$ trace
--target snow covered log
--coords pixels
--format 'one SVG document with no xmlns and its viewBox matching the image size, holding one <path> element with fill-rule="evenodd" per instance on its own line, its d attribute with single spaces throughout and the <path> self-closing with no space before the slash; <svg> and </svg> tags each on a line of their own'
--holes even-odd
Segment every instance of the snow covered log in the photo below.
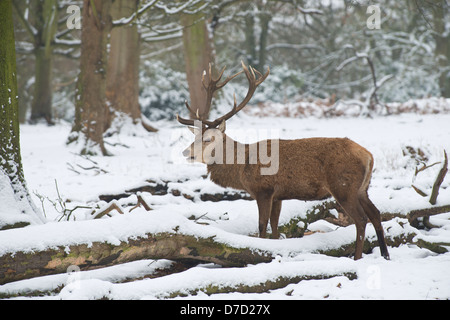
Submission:
<svg viewBox="0 0 450 320">
<path fill-rule="evenodd" d="M 215 241 L 211 238 L 198 238 L 193 236 L 174 233 L 163 233 L 161 234 L 149 234 L 145 237 L 131 238 L 116 245 L 105 242 L 95 242 L 91 244 L 82 244 L 52 248 L 42 251 L 26 253 L 22 252 L 10 253 L 0 257 L 0 285 L 14 281 L 54 274 L 66 273 L 69 267 L 77 266 L 81 271 L 95 269 L 128 262 L 145 259 L 192 260 L 202 262 L 210 262 L 229 267 L 233 266 L 238 267 L 258 263 L 271 261 L 273 257 L 269 254 L 255 251 L 248 248 L 234 248 Z"/>
<path fill-rule="evenodd" d="M 98 269 L 109 266 L 145 259 L 162 259 L 202 263 L 213 263 L 226 267 L 242 267 L 247 265 L 269 262 L 278 256 L 289 257 L 301 253 L 318 253 L 336 257 L 353 255 L 355 229 L 353 225 L 339 228 L 333 231 L 324 233 L 315 233 L 304 237 L 279 240 L 262 239 L 225 231 L 210 225 L 201 225 L 180 214 L 157 209 L 148 212 L 143 208 L 136 208 L 133 212 L 114 216 L 115 218 L 75 222 L 54 223 L 0 232 L 0 284 L 47 275 L 67 273 L 68 268 L 75 266 L 82 270 Z M 450 245 L 446 238 L 423 235 L 406 218 L 395 217 L 383 223 L 388 246 L 397 247 L 406 243 L 411 243 L 438 253 L 447 252 Z M 376 245 L 376 236 L 372 227 L 367 227 L 364 253 L 370 253 Z M 321 216 L 323 212 L 315 210 L 314 214 Z"/>
<path fill-rule="evenodd" d="M 352 226 L 335 231 L 335 235 L 329 234 L 317 234 L 298 239 L 274 240 L 246 237 L 247 247 L 240 245 L 241 239 L 235 244 L 226 244 L 222 235 L 215 237 L 206 237 L 184 234 L 176 232 L 170 233 L 149 234 L 136 237 L 132 236 L 116 244 L 106 241 L 68 245 L 53 246 L 40 250 L 10 252 L 0 256 L 0 285 L 15 281 L 48 275 L 67 273 L 69 268 L 78 267 L 81 271 L 101 268 L 144 259 L 166 259 L 175 261 L 206 262 L 214 263 L 226 267 L 243 267 L 249 264 L 255 264 L 272 261 L 277 255 L 289 255 L 304 251 L 324 254 L 337 257 L 342 256 L 351 256 L 354 251 L 354 231 Z M 402 226 L 406 219 L 392 222 L 390 229 L 396 230 L 386 238 L 388 246 L 397 247 L 405 243 L 411 243 L 416 235 L 408 225 Z M 421 247 L 425 247 L 436 252 L 441 252 L 441 244 L 433 244 L 424 239 L 419 239 L 416 243 Z M 364 253 L 370 253 L 376 244 L 376 237 L 369 235 L 364 244 Z M 268 284 L 271 289 L 273 284 Z"/>
</svg>

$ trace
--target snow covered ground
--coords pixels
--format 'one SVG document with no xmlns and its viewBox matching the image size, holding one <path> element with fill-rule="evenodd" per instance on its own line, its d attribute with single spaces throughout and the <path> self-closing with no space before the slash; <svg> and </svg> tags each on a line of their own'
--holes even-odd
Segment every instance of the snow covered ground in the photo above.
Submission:
<svg viewBox="0 0 450 320">
<path fill-rule="evenodd" d="M 354 240 L 355 230 L 353 226 L 338 228 L 323 221 L 310 225 L 310 229 L 318 232 L 299 239 L 270 240 L 252 237 L 257 233 L 257 209 L 255 201 L 240 201 L 202 202 L 198 197 L 202 192 L 217 193 L 225 191 L 203 177 L 207 168 L 200 164 L 187 164 L 180 152 L 192 142 L 192 134 L 174 122 L 161 121 L 153 124 L 161 130 L 154 135 L 124 125 L 121 134 L 107 139 L 107 148 L 115 156 L 83 158 L 65 144 L 71 126 L 62 122 L 54 127 L 25 125 L 21 127 L 22 154 L 26 179 L 36 205 L 44 211 L 49 224 L 0 232 L 0 255 L 16 251 L 31 251 L 59 245 L 107 241 L 113 244 L 132 235 L 169 230 L 177 226 L 180 232 L 208 237 L 237 246 L 250 246 L 256 249 L 277 253 L 278 257 L 270 263 L 253 265 L 243 268 L 222 268 L 209 264 L 159 278 L 121 282 L 158 269 L 170 268 L 171 261 L 140 261 L 98 270 L 49 276 L 0 285 L 0 295 L 24 295 L 31 291 L 50 292 L 39 299 L 151 299 L 166 298 L 173 292 L 183 292 L 191 299 L 450 299 L 450 252 L 440 255 L 412 244 L 389 249 L 392 261 L 384 261 L 377 249 L 356 262 L 349 258 L 336 258 L 317 253 L 318 249 Z M 288 139 L 312 137 L 348 137 L 371 151 L 375 158 L 375 168 L 369 195 L 380 211 L 405 214 L 411 210 L 429 207 L 428 198 L 421 197 L 411 187 L 411 183 L 429 195 L 441 164 L 436 165 L 414 176 L 416 167 L 421 166 L 405 150 L 422 150 L 428 164 L 443 161 L 443 149 L 450 153 L 450 114 L 427 115 L 407 114 L 372 118 L 341 117 L 332 119 L 267 117 L 259 118 L 243 114 L 227 122 L 227 133 L 238 141 L 247 142 L 277 136 Z M 193 201 L 180 196 L 142 194 L 154 210 L 146 213 L 141 207 L 129 213 L 130 207 L 136 204 L 136 195 L 118 201 L 126 213 L 93 221 L 89 209 L 78 208 L 71 214 L 69 222 L 65 221 L 69 210 L 79 206 L 100 207 L 106 204 L 97 198 L 103 194 L 117 194 L 146 184 L 146 180 L 171 181 L 168 187 L 193 196 Z M 356 273 L 357 278 L 352 280 L 343 275 L 321 280 L 305 280 L 263 294 L 236 293 L 205 295 L 200 289 L 213 285 L 225 287 L 246 284 L 250 285 L 280 278 L 309 274 L 342 274 L 346 272 Z M 420 238 L 439 243 L 450 243 L 450 213 L 432 216 L 429 221 L 438 227 L 428 231 L 413 229 L 405 219 L 397 218 L 383 224 L 388 237 L 411 230 Z M 280 225 L 302 214 L 318 202 L 292 201 L 283 201 Z M 450 204 L 450 179 L 448 175 L 442 185 L 437 205 Z M 366 237 L 374 237 L 374 229 L 368 224 Z M 50 294 L 57 287 L 64 287 L 56 294 Z M 66 217 L 59 221 L 66 208 Z M 198 221 L 189 220 L 193 215 Z"/>
</svg>

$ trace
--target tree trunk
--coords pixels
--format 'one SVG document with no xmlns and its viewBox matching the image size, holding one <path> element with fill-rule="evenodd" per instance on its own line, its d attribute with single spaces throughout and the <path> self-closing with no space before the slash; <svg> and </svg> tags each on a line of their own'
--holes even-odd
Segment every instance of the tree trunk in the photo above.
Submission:
<svg viewBox="0 0 450 320">
<path fill-rule="evenodd" d="M 450 33 L 446 29 L 446 22 L 450 18 L 449 5 L 446 4 L 446 0 L 438 0 L 434 2 L 435 5 L 432 10 L 433 11 L 434 29 L 433 35 L 435 40 L 436 47 L 435 48 L 435 56 L 441 72 L 439 78 L 439 84 L 441 96 L 446 98 L 450 98 Z"/>
<path fill-rule="evenodd" d="M 68 247 L 64 246 L 48 249 L 44 251 L 28 253 L 20 252 L 5 255 L 0 257 L 0 285 L 14 281 L 54 274 L 66 273 L 69 267 L 76 266 L 83 270 L 89 270 L 144 259 L 191 260 L 216 263 L 225 266 L 246 266 L 244 265 L 271 261 L 272 257 L 263 253 L 258 253 L 246 248 L 233 248 L 209 238 L 200 238 L 195 236 L 179 234 L 161 233 L 163 234 L 149 234 L 144 237 L 137 238 L 133 237 L 117 245 L 101 242 L 73 245 Z"/>
<path fill-rule="evenodd" d="M 30 252 L 7 252 L 0 256 L 0 285 L 10 282 L 42 276 L 54 274 L 66 273 L 69 267 L 78 266 L 82 271 L 90 270 L 143 259 L 164 259 L 189 262 L 206 262 L 213 263 L 227 267 L 241 267 L 251 264 L 270 262 L 279 253 L 274 249 L 262 249 L 268 247 L 233 247 L 212 237 L 208 237 L 192 234 L 181 234 L 175 227 L 172 232 L 148 233 L 142 236 L 132 236 L 117 243 L 112 243 L 97 241 L 89 241 L 72 245 L 53 245 L 45 249 L 34 249 Z M 422 239 L 416 240 L 418 234 L 406 227 L 404 232 L 394 234 L 386 237 L 387 246 L 396 247 L 406 243 L 411 243 L 438 253 L 446 253 L 450 244 L 446 242 L 428 242 Z M 353 236 L 344 241 L 340 241 L 335 245 L 328 244 L 322 247 L 319 242 L 316 248 L 311 248 L 312 252 L 338 257 L 343 256 L 351 256 L 354 252 L 355 242 Z M 406 216 L 411 224 L 419 217 L 428 216 L 448 211 L 450 206 L 420 210 L 413 211 Z M 328 203 L 321 209 L 316 207 L 306 219 L 319 219 L 327 215 L 326 211 L 333 207 L 332 203 Z M 378 241 L 374 236 L 365 238 L 363 252 L 370 253 Z M 409 226 L 406 219 L 397 222 L 400 228 L 405 224 Z M 43 235 L 44 244 L 47 237 L 51 239 L 51 234 Z M 290 224 L 298 225 L 298 220 Z M 390 218 L 398 216 L 393 213 Z M 117 238 L 111 233 L 112 239 Z"/>
<path fill-rule="evenodd" d="M 30 3 L 30 9 L 35 18 L 35 28 L 37 32 L 34 41 L 35 66 L 35 86 L 30 119 L 32 123 L 40 119 L 45 119 L 48 124 L 53 124 L 52 117 L 52 42 L 57 29 L 57 25 L 58 21 L 57 16 L 57 5 L 56 0 L 41 0 Z"/>
<path fill-rule="evenodd" d="M 107 83 L 106 96 L 109 103 L 108 122 L 108 128 L 115 117 L 115 112 L 119 112 L 129 116 L 135 124 L 139 122 L 141 118 L 141 112 L 139 104 L 139 64 L 140 60 L 139 41 L 140 40 L 137 25 L 133 23 L 125 26 L 115 28 L 111 31 L 110 44 L 110 51 L 108 61 Z M 123 0 L 116 0 L 112 7 L 111 15 L 114 20 L 130 16 L 138 9 L 138 0 L 133 0 L 129 1 Z"/>
<path fill-rule="evenodd" d="M 103 1 L 99 0 L 84 0 L 83 9 L 83 25 L 81 39 L 80 73 L 78 77 L 76 92 L 75 111 L 75 119 L 71 135 L 69 136 L 68 143 L 77 142 L 81 147 L 80 153 L 84 155 L 95 155 L 100 154 L 107 155 L 103 139 L 104 129 L 107 121 L 106 90 L 107 48 L 109 34 L 112 24 L 110 13 L 112 1 L 108 0 Z"/>
<path fill-rule="evenodd" d="M 261 13 L 260 18 L 260 26 L 261 30 L 259 44 L 259 53 L 258 64 L 256 67 L 257 71 L 263 72 L 265 66 L 267 54 L 267 50 L 266 50 L 268 38 L 269 29 L 269 25 L 271 20 L 271 15 L 267 13 Z"/>
<path fill-rule="evenodd" d="M 51 85 L 52 81 L 52 57 L 46 54 L 45 47 L 40 47 L 35 49 L 35 76 L 34 93 L 30 120 L 32 123 L 40 119 L 45 119 L 47 123 L 52 124 L 52 89 Z"/>
<path fill-rule="evenodd" d="M 44 219 L 38 216 L 38 212 L 36 208 L 33 204 L 26 186 L 23 172 L 20 149 L 18 96 L 16 72 L 16 60 L 14 31 L 12 13 L 12 4 L 11 0 L 1 0 L 0 3 L 0 183 L 1 189 L 0 196 L 2 206 L 6 206 L 6 209 L 18 209 L 17 214 L 25 214 L 30 217 L 17 218 L 13 216 L 14 224 L 18 226 L 26 225 L 32 222 L 40 222 Z M 0 208 L 0 229 L 10 228 L 6 225 L 12 220 L 9 216 L 6 220 L 4 214 L 11 216 L 11 212 L 6 212 Z M 9 202 L 4 201 L 8 195 L 5 193 L 12 190 L 11 196 L 15 201 L 14 206 Z M 10 187 L 6 185 L 10 183 Z"/>
<path fill-rule="evenodd" d="M 257 248 L 233 247 L 215 240 L 214 237 L 203 238 L 200 236 L 166 232 L 168 233 L 150 234 L 139 237 L 133 236 L 116 244 L 101 242 L 79 243 L 75 245 L 54 247 L 43 250 L 35 250 L 31 252 L 9 252 L 0 257 L 0 285 L 15 281 L 48 275 L 66 273 L 69 267 L 77 266 L 82 271 L 95 269 L 145 259 L 166 259 L 176 261 L 214 263 L 226 267 L 243 267 L 249 264 L 268 263 L 279 253 L 265 251 Z M 414 241 L 417 233 L 405 232 L 393 237 L 386 237 L 388 246 L 397 247 L 406 243 L 411 243 L 438 253 L 446 253 L 449 243 L 431 243 L 421 239 Z M 351 256 L 354 252 L 355 241 L 351 240 L 347 243 L 323 248 L 318 247 L 314 252 L 336 257 Z M 363 249 L 365 253 L 370 253 L 378 241 L 373 237 L 365 240 Z"/>
<path fill-rule="evenodd" d="M 207 27 L 206 21 L 202 19 L 201 14 L 190 15 L 186 14 L 182 17 L 182 23 L 185 28 L 183 30 L 183 39 L 185 62 L 186 74 L 189 88 L 190 98 L 190 104 L 195 111 L 198 107 L 200 118 L 207 119 L 210 111 L 206 109 L 206 92 L 202 84 L 202 75 L 204 71 L 208 70 L 210 62 L 213 65 L 213 49 L 212 40 Z M 194 115 L 190 114 L 192 118 Z"/>
<path fill-rule="evenodd" d="M 245 18 L 245 31 L 244 29 L 245 38 L 246 54 L 247 64 L 253 66 L 257 64 L 258 60 L 256 47 L 255 28 L 255 18 L 252 14 L 248 14 Z M 244 8 L 248 9 L 248 5 Z"/>
</svg>

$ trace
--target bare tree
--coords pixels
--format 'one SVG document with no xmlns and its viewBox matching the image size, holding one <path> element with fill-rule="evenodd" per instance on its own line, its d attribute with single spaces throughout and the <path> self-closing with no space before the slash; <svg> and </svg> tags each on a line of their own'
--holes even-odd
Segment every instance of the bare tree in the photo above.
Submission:
<svg viewBox="0 0 450 320">
<path fill-rule="evenodd" d="M 183 33 L 183 46 L 184 50 L 186 74 L 189 87 L 190 97 L 191 102 L 199 107 L 199 114 L 203 117 L 207 117 L 210 111 L 211 110 L 202 104 L 206 97 L 206 92 L 201 83 L 201 76 L 204 71 L 208 69 L 209 64 L 214 62 L 212 35 L 208 29 L 207 24 L 201 12 L 196 14 L 183 14 L 181 18 L 182 24 L 184 26 Z"/>
<path fill-rule="evenodd" d="M 151 7 L 158 1 L 150 1 L 140 9 L 138 0 L 127 1 L 125 0 L 118 0 L 113 3 L 111 14 L 114 20 L 110 38 L 110 47 L 108 60 L 107 83 L 106 94 L 109 110 L 107 110 L 107 122 L 105 128 L 106 131 L 119 113 L 125 115 L 132 119 L 134 124 L 142 124 L 149 132 L 154 132 L 157 130 L 150 126 L 146 121 L 142 121 L 142 116 L 139 101 L 139 79 L 140 45 L 141 39 L 136 19 Z"/>
<path fill-rule="evenodd" d="M 18 227 L 34 223 L 44 222 L 44 220 L 38 212 L 32 201 L 26 186 L 21 159 L 19 131 L 19 121 L 18 98 L 16 67 L 15 41 L 12 14 L 12 4 L 11 0 L 2 0 L 0 3 L 0 115 L 0 173 L 1 205 L 6 206 L 6 210 L 0 209 L 0 230 L 7 228 Z M 17 216 L 11 217 L 11 211 L 17 213 Z M 7 199 L 12 196 L 14 199 Z M 14 204 L 11 206 L 11 200 Z"/>
<path fill-rule="evenodd" d="M 81 148 L 80 153 L 84 155 L 94 155 L 98 154 L 107 155 L 108 153 L 104 145 L 103 137 L 106 121 L 107 110 L 106 99 L 107 48 L 109 33 L 112 27 L 112 20 L 110 14 L 112 0 L 100 1 L 102 0 L 85 0 L 83 4 L 83 24 L 81 40 L 81 44 L 80 73 L 78 77 L 76 92 L 76 103 L 75 118 L 71 133 L 68 140 L 68 145 L 75 142 L 79 144 Z"/>
</svg>

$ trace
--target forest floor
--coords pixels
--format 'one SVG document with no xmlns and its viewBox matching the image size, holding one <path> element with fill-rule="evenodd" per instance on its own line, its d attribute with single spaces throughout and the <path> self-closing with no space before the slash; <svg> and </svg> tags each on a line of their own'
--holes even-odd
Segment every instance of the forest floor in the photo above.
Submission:
<svg viewBox="0 0 450 320">
<path fill-rule="evenodd" d="M 26 180 L 36 205 L 44 212 L 49 224 L 0 232 L 0 255 L 10 252 L 40 250 L 47 247 L 105 241 L 113 244 L 129 237 L 170 230 L 202 237 L 214 237 L 232 246 L 244 246 L 278 253 L 274 261 L 238 268 L 223 268 L 211 263 L 198 265 L 176 273 L 168 272 L 158 277 L 149 275 L 173 268 L 174 262 L 166 260 L 143 260 L 97 270 L 46 276 L 0 285 L 0 297 L 56 299 L 158 299 L 171 297 L 196 299 L 450 299 L 450 212 L 430 217 L 431 228 L 417 229 L 409 224 L 406 215 L 412 210 L 432 207 L 426 197 L 421 197 L 411 185 L 429 195 L 444 158 L 444 149 L 450 152 L 450 114 L 404 114 L 367 118 L 355 117 L 316 118 L 256 117 L 243 114 L 227 122 L 227 134 L 242 142 L 251 142 L 267 138 L 348 137 L 371 151 L 376 161 L 369 196 L 382 213 L 396 213 L 397 217 L 383 223 L 387 238 L 409 233 L 415 234 L 413 240 L 396 247 L 389 247 L 391 261 L 383 260 L 377 247 L 357 262 L 348 257 L 334 257 L 319 253 L 324 249 L 355 240 L 355 226 L 339 227 L 324 220 L 319 220 L 307 226 L 308 236 L 280 240 L 258 239 L 257 208 L 255 201 L 244 199 L 209 201 L 201 196 L 235 192 L 215 185 L 207 178 L 205 165 L 187 163 L 180 153 L 194 140 L 190 132 L 173 121 L 153 122 L 159 133 L 149 133 L 126 124 L 120 128 L 120 133 L 105 139 L 112 157 L 80 157 L 74 148 L 65 145 L 71 126 L 63 121 L 52 127 L 41 125 L 22 125 L 21 130 L 21 147 Z M 300 217 L 319 202 L 283 201 L 280 226 Z M 93 220 L 92 212 L 106 206 L 105 195 L 121 195 L 116 201 L 125 214 L 114 211 L 98 220 Z M 250 289 L 264 283 L 302 276 L 306 278 L 263 292 L 255 293 Z M 448 175 L 441 186 L 436 206 L 450 204 L 450 179 Z M 126 192 L 137 188 L 153 210 L 148 212 L 141 207 L 131 210 L 137 203 L 136 193 Z M 417 245 L 421 240 L 442 245 L 445 253 L 438 253 Z M 146 192 L 141 186 L 157 187 L 164 185 L 163 192 Z M 376 237 L 372 225 L 368 223 L 366 237 Z M 415 175 L 416 168 L 440 162 Z"/>
</svg>

